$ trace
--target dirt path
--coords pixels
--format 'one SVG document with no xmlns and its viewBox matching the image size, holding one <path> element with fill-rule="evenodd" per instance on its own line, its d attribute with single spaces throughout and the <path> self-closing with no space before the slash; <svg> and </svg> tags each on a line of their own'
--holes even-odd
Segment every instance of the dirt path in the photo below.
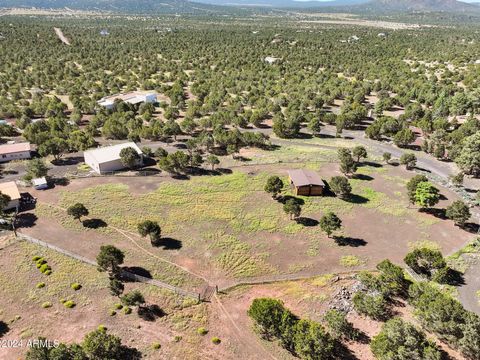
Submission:
<svg viewBox="0 0 480 360">
<path fill-rule="evenodd" d="M 249 350 L 251 359 L 269 359 L 278 360 L 275 356 L 265 349 L 258 338 L 250 332 L 241 329 L 237 324 L 216 294 L 215 294 L 213 298 L 213 304 L 215 304 L 218 310 L 217 314 L 222 315 L 224 319 L 229 323 L 225 324 L 231 328 L 224 331 L 230 330 L 233 334 L 232 335 L 236 338 L 243 348 Z"/>
<path fill-rule="evenodd" d="M 63 43 L 67 45 L 71 45 L 70 40 L 67 38 L 65 36 L 60 28 L 54 27 L 55 32 L 59 38 Z"/>
</svg>

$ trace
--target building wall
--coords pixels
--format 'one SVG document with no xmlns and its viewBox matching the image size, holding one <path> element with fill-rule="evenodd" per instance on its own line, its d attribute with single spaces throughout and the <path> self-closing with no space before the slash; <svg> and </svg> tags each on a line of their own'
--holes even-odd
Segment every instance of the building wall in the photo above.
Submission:
<svg viewBox="0 0 480 360">
<path fill-rule="evenodd" d="M 96 172 L 99 174 L 100 174 L 100 169 L 99 165 L 96 161 L 88 152 L 84 152 L 84 159 L 85 163 L 89 166 Z"/>
<path fill-rule="evenodd" d="M 5 210 L 18 209 L 20 204 L 20 200 L 18 199 L 14 199 L 13 201 L 12 199 L 4 209 Z"/>
<path fill-rule="evenodd" d="M 22 151 L 24 152 L 19 152 L 2 155 L 0 155 L 0 163 L 15 160 L 30 159 L 31 157 L 30 151 Z"/>
<path fill-rule="evenodd" d="M 307 196 L 318 196 L 323 194 L 323 187 L 319 186 L 300 186 L 302 187 L 297 187 L 295 188 L 296 192 L 296 195 Z"/>
<path fill-rule="evenodd" d="M 121 170 L 125 168 L 123 164 L 120 159 L 117 159 L 112 161 L 99 164 L 99 169 L 100 167 L 99 174 L 103 174 L 107 172 L 117 171 Z M 140 160 L 141 161 L 138 161 L 136 165 L 138 166 L 143 164 L 143 155 Z"/>
</svg>

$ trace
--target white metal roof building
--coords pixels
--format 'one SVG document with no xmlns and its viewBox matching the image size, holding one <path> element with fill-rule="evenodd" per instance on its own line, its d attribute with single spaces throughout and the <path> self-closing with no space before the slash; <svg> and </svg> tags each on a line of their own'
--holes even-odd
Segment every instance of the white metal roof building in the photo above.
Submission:
<svg viewBox="0 0 480 360">
<path fill-rule="evenodd" d="M 137 165 L 141 165 L 143 162 L 143 154 L 139 147 L 133 142 L 128 142 L 89 150 L 85 151 L 84 154 L 85 163 L 90 166 L 93 170 L 99 174 L 103 174 L 107 172 L 117 171 L 125 168 L 121 161 L 120 156 L 120 152 L 124 149 L 130 147 L 134 149 L 140 157 L 140 160 Z"/>
<path fill-rule="evenodd" d="M 114 105 L 114 101 L 118 99 L 130 104 L 137 104 L 145 102 L 153 103 L 157 102 L 157 94 L 152 92 L 148 93 L 137 91 L 133 91 L 135 92 L 124 93 L 105 97 L 101 99 L 97 102 L 99 105 L 108 109 L 112 109 Z"/>
<path fill-rule="evenodd" d="M 14 143 L 10 144 L 0 145 L 0 162 L 5 162 L 13 160 L 31 159 L 31 146 L 29 142 L 25 142 L 23 143 Z"/>
</svg>

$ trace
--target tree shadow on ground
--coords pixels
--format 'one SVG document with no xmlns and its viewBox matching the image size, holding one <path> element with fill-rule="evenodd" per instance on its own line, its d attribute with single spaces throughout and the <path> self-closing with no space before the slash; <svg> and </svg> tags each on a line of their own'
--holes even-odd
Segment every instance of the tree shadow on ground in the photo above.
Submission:
<svg viewBox="0 0 480 360">
<path fill-rule="evenodd" d="M 136 170 L 135 176 L 152 176 L 160 174 L 162 172 L 161 170 L 156 168 L 149 167 L 147 168 L 143 168 Z"/>
<path fill-rule="evenodd" d="M 234 161 L 235 160 L 242 162 L 249 162 L 253 160 L 250 158 L 248 158 L 244 156 L 243 156 L 238 155 L 234 157 Z"/>
<path fill-rule="evenodd" d="M 335 136 L 330 134 L 320 133 L 319 133 L 314 136 L 317 138 L 331 139 L 335 138 Z"/>
<path fill-rule="evenodd" d="M 354 204 L 364 204 L 369 202 L 369 199 L 363 196 L 356 194 L 351 194 L 347 197 L 342 199 L 345 200 L 347 202 Z"/>
<path fill-rule="evenodd" d="M 298 223 L 306 227 L 313 227 L 318 225 L 319 223 L 320 222 L 315 219 L 304 217 L 299 217 L 294 220 Z"/>
<path fill-rule="evenodd" d="M 465 223 L 461 228 L 466 231 L 473 234 L 478 234 L 478 233 L 480 229 L 480 225 L 475 223 L 469 222 L 467 223 Z"/>
<path fill-rule="evenodd" d="M 179 240 L 168 237 L 164 237 L 159 240 L 157 244 L 155 244 L 155 247 L 161 247 L 165 250 L 177 250 L 182 248 L 182 242 Z"/>
<path fill-rule="evenodd" d="M 344 344 L 340 341 L 339 340 L 335 341 L 335 351 L 336 357 L 337 359 L 348 360 L 359 360 L 359 358 Z"/>
<path fill-rule="evenodd" d="M 141 352 L 135 348 L 129 347 L 125 345 L 122 345 L 121 348 L 121 355 L 119 358 L 127 360 L 141 360 L 143 356 Z"/>
<path fill-rule="evenodd" d="M 69 157 L 53 160 L 52 159 L 51 163 L 56 166 L 61 166 L 76 165 L 84 161 L 84 158 L 80 156 L 75 156 L 73 157 Z"/>
<path fill-rule="evenodd" d="M 368 167 L 366 166 L 377 168 L 381 168 L 384 166 L 381 164 L 376 162 L 368 161 L 363 161 L 358 164 L 358 167 Z"/>
<path fill-rule="evenodd" d="M 294 196 L 288 195 L 282 195 L 277 198 L 277 201 L 283 204 L 284 204 L 289 200 L 293 199 L 296 203 L 300 205 L 304 205 L 305 203 L 306 202 L 302 199 Z"/>
<path fill-rule="evenodd" d="M 159 318 L 163 317 L 167 315 L 159 306 L 155 304 L 150 304 L 152 305 L 148 305 L 140 306 L 137 311 L 137 312 L 140 318 L 146 321 L 152 322 Z"/>
<path fill-rule="evenodd" d="M 334 239 L 335 243 L 339 246 L 344 246 L 355 247 L 366 246 L 367 242 L 363 239 L 350 237 L 340 236 L 335 236 Z"/>
<path fill-rule="evenodd" d="M 144 167 L 156 166 L 155 165 L 157 164 L 156 160 L 151 157 L 144 157 L 143 159 L 143 163 Z"/>
<path fill-rule="evenodd" d="M 234 172 L 230 169 L 226 168 L 218 168 L 215 170 L 222 174 L 231 174 Z"/>
<path fill-rule="evenodd" d="M 300 132 L 299 132 L 297 136 L 294 138 L 299 139 L 312 139 L 313 137 L 313 135 L 308 133 Z"/>
<path fill-rule="evenodd" d="M 188 180 L 191 178 L 188 175 L 184 174 L 173 174 L 170 176 L 174 179 L 179 180 Z"/>
<path fill-rule="evenodd" d="M 59 177 L 61 178 L 54 178 L 50 180 L 53 187 L 57 186 L 67 186 L 70 184 L 70 180 L 68 178 L 64 177 Z"/>
<path fill-rule="evenodd" d="M 416 169 L 423 172 L 430 173 L 431 173 L 431 171 L 427 169 L 416 166 L 412 167 L 412 169 Z"/>
<path fill-rule="evenodd" d="M 446 209 L 432 208 L 423 208 L 419 209 L 419 213 L 420 212 L 432 215 L 437 218 L 444 220 L 448 219 L 447 218 L 446 215 Z"/>
<path fill-rule="evenodd" d="M 107 227 L 107 223 L 101 219 L 95 218 L 91 219 L 86 219 L 82 222 L 84 227 L 91 229 L 95 229 Z"/>
<path fill-rule="evenodd" d="M 457 286 L 466 285 L 465 281 L 464 276 L 460 271 L 450 268 L 448 270 L 446 282 L 448 285 Z"/>
<path fill-rule="evenodd" d="M 0 321 L 0 338 L 1 338 L 10 331 L 8 324 L 3 321 Z"/>
<path fill-rule="evenodd" d="M 364 174 L 354 174 L 352 177 L 355 179 L 365 181 L 371 181 L 375 179 L 371 176 Z"/>
<path fill-rule="evenodd" d="M 220 171 L 216 170 L 207 169 L 199 167 L 192 167 L 188 169 L 188 174 L 192 176 L 218 176 L 223 174 Z"/>
<path fill-rule="evenodd" d="M 3 170 L 2 173 L 4 175 L 17 175 L 18 173 L 18 171 L 14 170 Z"/>
<path fill-rule="evenodd" d="M 465 191 L 472 194 L 475 194 L 480 190 L 468 188 L 464 188 Z"/>
<path fill-rule="evenodd" d="M 38 218 L 35 214 L 31 213 L 22 213 L 17 215 L 16 220 L 16 227 L 19 228 L 30 228 L 36 225 L 36 220 L 37 222 Z"/>
<path fill-rule="evenodd" d="M 151 279 L 153 278 L 149 270 L 146 269 L 142 267 L 135 266 L 131 266 L 131 267 L 126 266 L 121 269 L 124 271 L 137 275 L 147 278 Z M 132 281 L 132 280 L 125 276 L 122 277 L 125 279 L 127 280 L 125 281 Z"/>
</svg>

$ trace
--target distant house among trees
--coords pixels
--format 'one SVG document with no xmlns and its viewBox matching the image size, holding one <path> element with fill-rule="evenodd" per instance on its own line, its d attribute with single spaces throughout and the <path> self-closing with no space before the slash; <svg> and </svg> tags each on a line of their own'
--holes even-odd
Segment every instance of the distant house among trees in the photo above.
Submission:
<svg viewBox="0 0 480 360">
<path fill-rule="evenodd" d="M 31 146 L 29 142 L 25 142 L 23 143 L 19 143 L 0 145 L 0 162 L 7 162 L 13 160 L 31 159 Z"/>
<path fill-rule="evenodd" d="M 126 103 L 134 105 L 144 103 L 157 103 L 157 94 L 153 92 L 148 92 L 146 93 L 138 91 L 133 91 L 135 92 L 131 92 L 104 97 L 97 102 L 97 104 L 107 109 L 113 109 L 116 100 L 121 100 Z"/>
<path fill-rule="evenodd" d="M 127 142 L 119 144 L 95 149 L 88 150 L 84 152 L 84 159 L 86 164 L 99 174 L 103 174 L 109 172 L 121 170 L 126 167 L 121 157 L 121 152 L 123 149 L 130 148 L 134 149 L 138 153 L 138 158 L 135 165 L 139 166 L 139 165 L 143 164 L 143 154 L 140 148 L 133 142 Z"/>
<path fill-rule="evenodd" d="M 296 170 L 292 170 L 288 171 L 289 178 L 291 186 L 295 189 L 295 195 L 311 196 L 315 196 L 322 195 L 325 187 L 325 184 L 318 174 L 313 171 L 305 169 L 300 169 Z"/>
</svg>

